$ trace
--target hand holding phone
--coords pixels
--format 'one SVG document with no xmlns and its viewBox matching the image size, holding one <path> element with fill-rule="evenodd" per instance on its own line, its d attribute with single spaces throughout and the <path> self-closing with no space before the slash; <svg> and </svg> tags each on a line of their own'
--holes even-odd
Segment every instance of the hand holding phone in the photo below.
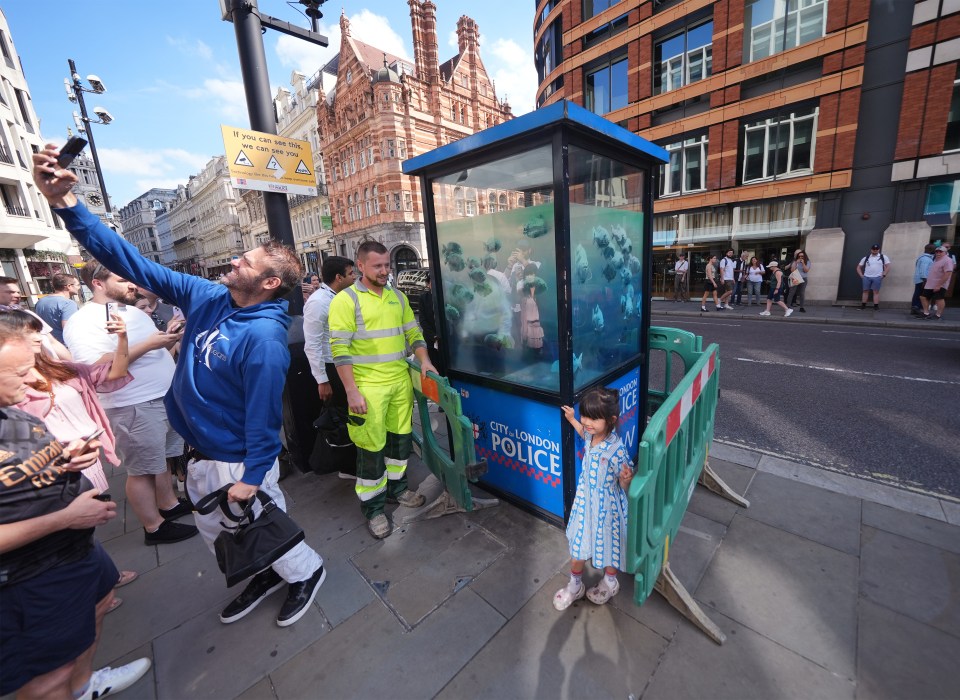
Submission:
<svg viewBox="0 0 960 700">
<path fill-rule="evenodd" d="M 78 136 L 72 136 L 60 150 L 57 159 L 58 168 L 67 168 L 72 162 L 83 150 L 86 146 L 88 141 Z"/>
<path fill-rule="evenodd" d="M 166 332 L 168 334 L 177 334 L 181 332 L 185 326 L 186 322 L 181 319 L 177 319 L 171 321 L 168 326 Z"/>
<path fill-rule="evenodd" d="M 84 438 L 82 443 L 75 449 L 68 453 L 64 451 L 57 460 L 56 463 L 61 465 L 68 463 L 76 456 L 84 454 L 89 450 L 91 443 L 104 433 L 104 429 L 100 428 L 90 435 Z"/>
<path fill-rule="evenodd" d="M 116 302 L 107 302 L 105 305 L 106 321 L 108 325 L 106 329 L 108 333 L 112 333 L 116 332 L 116 328 L 111 329 L 110 325 L 115 323 L 113 316 L 121 314 L 126 309 L 126 305 Z"/>
</svg>

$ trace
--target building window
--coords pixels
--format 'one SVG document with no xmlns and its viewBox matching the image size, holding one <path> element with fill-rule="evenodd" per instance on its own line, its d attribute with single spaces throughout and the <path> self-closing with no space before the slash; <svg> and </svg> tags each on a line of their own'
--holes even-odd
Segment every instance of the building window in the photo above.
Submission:
<svg viewBox="0 0 960 700">
<path fill-rule="evenodd" d="M 628 97 L 627 92 L 627 57 L 618 60 L 607 62 L 586 75 L 586 108 L 599 115 L 603 115 L 626 106 Z"/>
<path fill-rule="evenodd" d="M 654 92 L 658 94 L 670 91 L 703 79 L 711 75 L 712 61 L 712 38 L 713 24 L 711 20 L 666 39 L 655 45 L 654 74 Z"/>
<path fill-rule="evenodd" d="M 495 193 L 490 193 L 488 197 L 488 213 L 494 213 L 498 211 L 497 206 L 497 197 Z"/>
<path fill-rule="evenodd" d="M 378 189 L 375 184 L 373 187 L 373 196 L 375 213 L 378 214 L 380 213 L 380 203 L 378 197 Z"/>
<path fill-rule="evenodd" d="M 562 15 L 559 15 L 545 30 L 535 49 L 535 64 L 538 74 L 538 82 L 542 82 L 562 61 Z"/>
<path fill-rule="evenodd" d="M 706 134 L 665 145 L 666 150 L 670 153 L 669 164 L 660 166 L 660 197 L 683 194 L 704 190 L 706 186 L 706 172 L 708 139 Z"/>
<path fill-rule="evenodd" d="M 349 167 L 350 173 L 351 175 L 356 173 L 356 166 L 355 157 L 351 155 L 349 159 Z"/>
<path fill-rule="evenodd" d="M 744 57 L 746 62 L 755 61 L 820 38 L 825 34 L 827 14 L 827 0 L 746 0 L 744 25 L 750 29 L 744 32 Z"/>
<path fill-rule="evenodd" d="M 395 158 L 395 141 L 392 139 L 386 139 L 386 153 L 388 158 Z"/>
<path fill-rule="evenodd" d="M 412 193 L 408 192 L 404 192 L 404 211 L 412 211 L 413 209 Z"/>
<path fill-rule="evenodd" d="M 810 108 L 744 125 L 744 150 L 742 179 L 744 183 L 792 176 L 812 172 L 818 108 Z"/>
<path fill-rule="evenodd" d="M 586 20 L 598 14 L 621 1 L 619 0 L 583 0 L 583 19 Z"/>
<path fill-rule="evenodd" d="M 397 139 L 397 147 L 400 159 L 406 159 L 407 155 L 406 154 L 406 150 L 405 139 Z"/>
<path fill-rule="evenodd" d="M 960 149 L 960 64 L 958 68 L 954 82 L 952 98 L 948 117 L 944 150 L 951 151 Z"/>
<path fill-rule="evenodd" d="M 507 198 L 506 194 L 500 194 L 498 200 L 499 204 L 498 206 L 500 212 L 506 211 L 508 207 Z"/>
<path fill-rule="evenodd" d="M 454 189 L 454 198 L 456 211 L 457 215 L 462 216 L 464 215 L 464 194 L 462 188 L 458 187 Z"/>
<path fill-rule="evenodd" d="M 400 211 L 401 209 L 401 200 L 400 193 L 393 193 L 394 202 L 394 206 L 395 210 Z"/>
<path fill-rule="evenodd" d="M 359 160 L 360 164 L 360 168 L 363 169 L 366 167 L 366 154 L 365 152 L 362 148 L 360 151 Z"/>
</svg>

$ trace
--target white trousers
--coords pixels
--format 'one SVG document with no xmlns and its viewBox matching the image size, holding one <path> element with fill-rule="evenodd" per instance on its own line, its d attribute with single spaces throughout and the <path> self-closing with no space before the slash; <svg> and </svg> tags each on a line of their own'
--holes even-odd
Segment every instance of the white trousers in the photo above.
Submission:
<svg viewBox="0 0 960 700">
<path fill-rule="evenodd" d="M 232 463 L 213 460 L 191 461 L 188 466 L 187 487 L 190 498 L 195 503 L 205 496 L 228 484 L 238 482 L 244 473 L 243 463 Z M 306 580 L 323 564 L 321 556 L 304 542 L 300 542 L 271 566 L 277 574 L 289 583 Z M 222 523 L 227 521 L 221 510 L 218 508 L 209 514 L 193 513 L 197 528 L 210 551 L 214 553 L 214 542 L 219 533 L 226 529 Z M 279 476 L 279 464 L 276 460 L 259 488 L 274 500 L 281 509 L 286 510 L 284 496 L 278 484 Z M 254 512 L 259 514 L 261 506 L 257 500 L 254 505 Z M 235 504 L 231 504 L 238 516 L 241 511 Z"/>
</svg>

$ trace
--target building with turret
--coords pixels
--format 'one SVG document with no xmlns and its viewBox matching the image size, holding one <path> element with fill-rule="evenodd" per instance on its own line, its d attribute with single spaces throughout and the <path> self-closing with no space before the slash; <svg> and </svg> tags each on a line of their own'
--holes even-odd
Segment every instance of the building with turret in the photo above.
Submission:
<svg viewBox="0 0 960 700">
<path fill-rule="evenodd" d="M 360 242 L 370 239 L 383 243 L 389 250 L 394 271 L 427 265 L 422 204 L 417 179 L 401 174 L 402 161 L 512 118 L 509 104 L 497 98 L 494 86 L 481 60 L 479 27 L 473 19 L 462 15 L 457 24 L 458 54 L 440 63 L 435 4 L 429 0 L 409 0 L 414 52 L 414 62 L 390 54 L 352 37 L 347 15 L 340 15 L 341 41 L 339 55 L 323 70 L 337 74 L 337 84 L 328 94 L 321 89 L 317 115 L 320 149 L 326 168 L 336 253 L 353 258 Z"/>
</svg>

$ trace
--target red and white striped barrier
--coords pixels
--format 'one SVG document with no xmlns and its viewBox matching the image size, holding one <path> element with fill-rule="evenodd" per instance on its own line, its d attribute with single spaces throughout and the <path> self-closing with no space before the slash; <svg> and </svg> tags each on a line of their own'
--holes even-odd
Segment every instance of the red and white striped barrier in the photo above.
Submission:
<svg viewBox="0 0 960 700">
<path fill-rule="evenodd" d="M 666 445 L 669 446 L 684 420 L 699 397 L 703 388 L 708 382 L 715 370 L 716 362 L 716 353 L 711 353 L 708 363 L 703 367 L 699 375 L 695 377 L 693 383 L 685 392 L 680 402 L 673 407 L 667 419 L 666 432 Z"/>
</svg>

